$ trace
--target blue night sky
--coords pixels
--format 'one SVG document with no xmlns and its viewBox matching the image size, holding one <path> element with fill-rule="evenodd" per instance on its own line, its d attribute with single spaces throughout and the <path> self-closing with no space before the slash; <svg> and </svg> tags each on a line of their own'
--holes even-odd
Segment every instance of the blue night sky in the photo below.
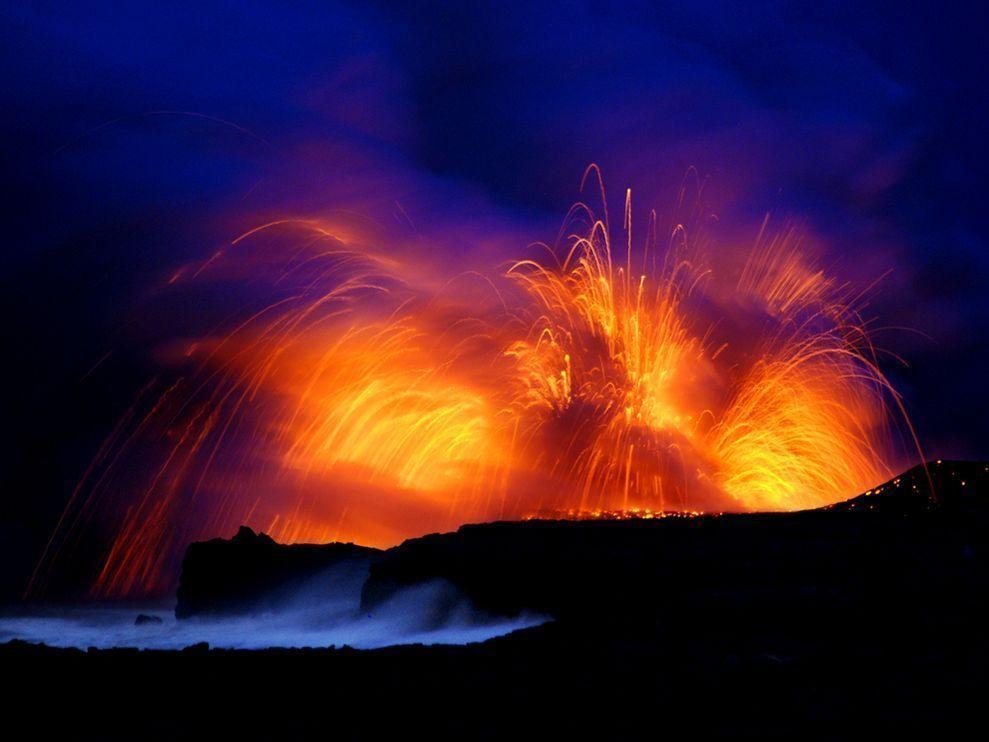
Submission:
<svg viewBox="0 0 989 742">
<path fill-rule="evenodd" d="M 4 447 L 6 488 L 32 488 L 37 496 L 6 504 L 2 540 L 27 552 L 49 530 L 75 478 L 149 370 L 136 346 L 159 330 L 138 310 L 148 286 L 177 264 L 208 251 L 271 213 L 309 214 L 343 205 L 387 223 L 397 201 L 418 228 L 468 252 L 496 234 L 519 243 L 553 237 L 589 162 L 599 162 L 613 197 L 631 185 L 639 202 L 664 210 L 690 166 L 708 180 L 706 195 L 723 222 L 743 232 L 767 214 L 795 220 L 828 245 L 827 262 L 864 281 L 892 268 L 870 308 L 879 325 L 912 328 L 881 335 L 879 342 L 909 360 L 909 367 L 889 369 L 931 455 L 989 457 L 989 405 L 986 389 L 989 254 L 986 22 L 970 4 L 841 2 L 538 3 L 318 2 L 276 8 L 274 3 L 7 2 L 0 7 L 4 239 L 3 285 L 8 421 L 13 443 Z M 112 357 L 92 375 L 88 371 L 112 348 Z"/>
</svg>

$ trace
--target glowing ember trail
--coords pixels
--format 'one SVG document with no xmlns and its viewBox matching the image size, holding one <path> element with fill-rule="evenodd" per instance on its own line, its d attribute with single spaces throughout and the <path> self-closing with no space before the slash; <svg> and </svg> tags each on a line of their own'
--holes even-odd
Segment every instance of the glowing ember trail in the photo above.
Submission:
<svg viewBox="0 0 989 742">
<path fill-rule="evenodd" d="M 570 212 L 559 242 L 488 276 L 473 272 L 447 277 L 424 261 L 364 247 L 358 234 L 315 222 L 276 222 L 251 231 L 201 265 L 183 268 L 170 282 L 249 279 L 263 283 L 267 302 L 222 332 L 207 334 L 183 348 L 180 370 L 150 384 L 105 443 L 74 495 L 33 579 L 32 591 L 42 590 L 54 564 L 94 523 L 114 534 L 92 589 L 95 595 L 147 595 L 171 587 L 185 544 L 249 525 L 283 541 L 349 540 L 377 546 L 472 521 L 525 517 L 552 512 L 572 517 L 812 507 L 844 499 L 890 477 L 896 428 L 910 427 L 880 367 L 860 313 L 864 299 L 812 266 L 791 232 L 770 239 L 762 232 L 742 261 L 736 252 L 714 263 L 678 224 L 661 245 L 654 214 L 639 245 L 633 240 L 631 195 L 626 194 L 621 248 L 615 249 L 612 226 L 581 203 Z"/>
</svg>

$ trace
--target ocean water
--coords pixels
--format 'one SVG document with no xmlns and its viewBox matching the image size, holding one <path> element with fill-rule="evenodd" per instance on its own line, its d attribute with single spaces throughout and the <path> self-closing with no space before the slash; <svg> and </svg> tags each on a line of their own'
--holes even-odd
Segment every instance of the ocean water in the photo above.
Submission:
<svg viewBox="0 0 989 742">
<path fill-rule="evenodd" d="M 257 649 L 275 647 L 352 647 L 365 649 L 404 644 L 469 644 L 546 622 L 545 616 L 523 615 L 509 619 L 482 614 L 445 583 L 430 583 L 405 590 L 371 613 L 360 610 L 359 588 L 340 589 L 338 580 L 332 593 L 320 592 L 318 582 L 283 602 L 277 609 L 233 617 L 198 617 L 176 620 L 170 605 L 96 605 L 50 608 L 17 608 L 0 615 L 0 643 L 15 639 L 61 647 L 93 648 L 132 647 L 147 649 L 176 649 L 203 642 L 218 648 Z M 141 613 L 161 618 L 161 623 L 134 624 L 136 616 Z"/>
</svg>

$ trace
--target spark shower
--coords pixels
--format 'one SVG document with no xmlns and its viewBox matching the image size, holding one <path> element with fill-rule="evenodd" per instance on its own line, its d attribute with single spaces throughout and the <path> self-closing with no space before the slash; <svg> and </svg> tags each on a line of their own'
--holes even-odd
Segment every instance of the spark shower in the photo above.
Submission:
<svg viewBox="0 0 989 742">
<path fill-rule="evenodd" d="M 169 349 L 159 375 L 150 381 L 105 441 L 74 493 L 28 588 L 38 595 L 71 546 L 95 530 L 110 534 L 90 590 L 94 596 L 146 596 L 173 588 L 182 554 L 189 541 L 227 534 L 243 523 L 286 542 L 344 540 L 380 546 L 468 522 L 537 516 L 592 517 L 617 513 L 649 517 L 686 512 L 801 509 L 838 501 L 888 478 L 914 436 L 898 396 L 885 377 L 864 316 L 870 287 L 854 287 L 818 267 L 794 228 L 776 229 L 767 221 L 747 245 L 713 244 L 698 219 L 662 226 L 654 211 L 634 215 L 630 190 L 616 224 L 609 216 L 600 173 L 592 165 L 581 187 L 595 197 L 572 207 L 555 243 L 531 245 L 517 260 L 450 272 L 423 248 L 398 250 L 343 221 L 284 219 L 257 226 L 199 263 L 180 267 L 167 283 L 249 284 L 260 304 Z"/>
</svg>

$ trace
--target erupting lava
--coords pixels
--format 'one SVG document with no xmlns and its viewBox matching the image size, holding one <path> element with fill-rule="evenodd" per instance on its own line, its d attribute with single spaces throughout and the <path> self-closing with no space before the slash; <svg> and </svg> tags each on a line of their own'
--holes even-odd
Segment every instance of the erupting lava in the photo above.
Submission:
<svg viewBox="0 0 989 742">
<path fill-rule="evenodd" d="M 612 243 L 612 226 L 583 203 L 574 207 L 557 242 L 489 277 L 470 271 L 451 277 L 407 256 L 371 249 L 326 223 L 284 221 L 256 228 L 198 268 L 175 274 L 176 283 L 245 269 L 266 303 L 225 331 L 204 335 L 184 349 L 185 364 L 165 382 L 154 381 L 109 437 L 75 494 L 32 583 L 39 590 L 58 555 L 89 523 L 109 524 L 114 534 L 93 589 L 96 595 L 141 595 L 169 587 L 185 544 L 248 524 L 283 541 L 351 540 L 377 546 L 470 521 L 526 517 L 539 512 L 570 512 L 795 509 L 835 502 L 889 478 L 896 420 L 908 427 L 897 397 L 881 371 L 860 313 L 863 299 L 810 264 L 792 233 L 758 239 L 743 261 L 732 253 L 713 263 L 679 225 L 662 245 L 653 214 L 641 245 L 633 242 L 631 197 L 626 197 L 620 249 Z"/>
</svg>

